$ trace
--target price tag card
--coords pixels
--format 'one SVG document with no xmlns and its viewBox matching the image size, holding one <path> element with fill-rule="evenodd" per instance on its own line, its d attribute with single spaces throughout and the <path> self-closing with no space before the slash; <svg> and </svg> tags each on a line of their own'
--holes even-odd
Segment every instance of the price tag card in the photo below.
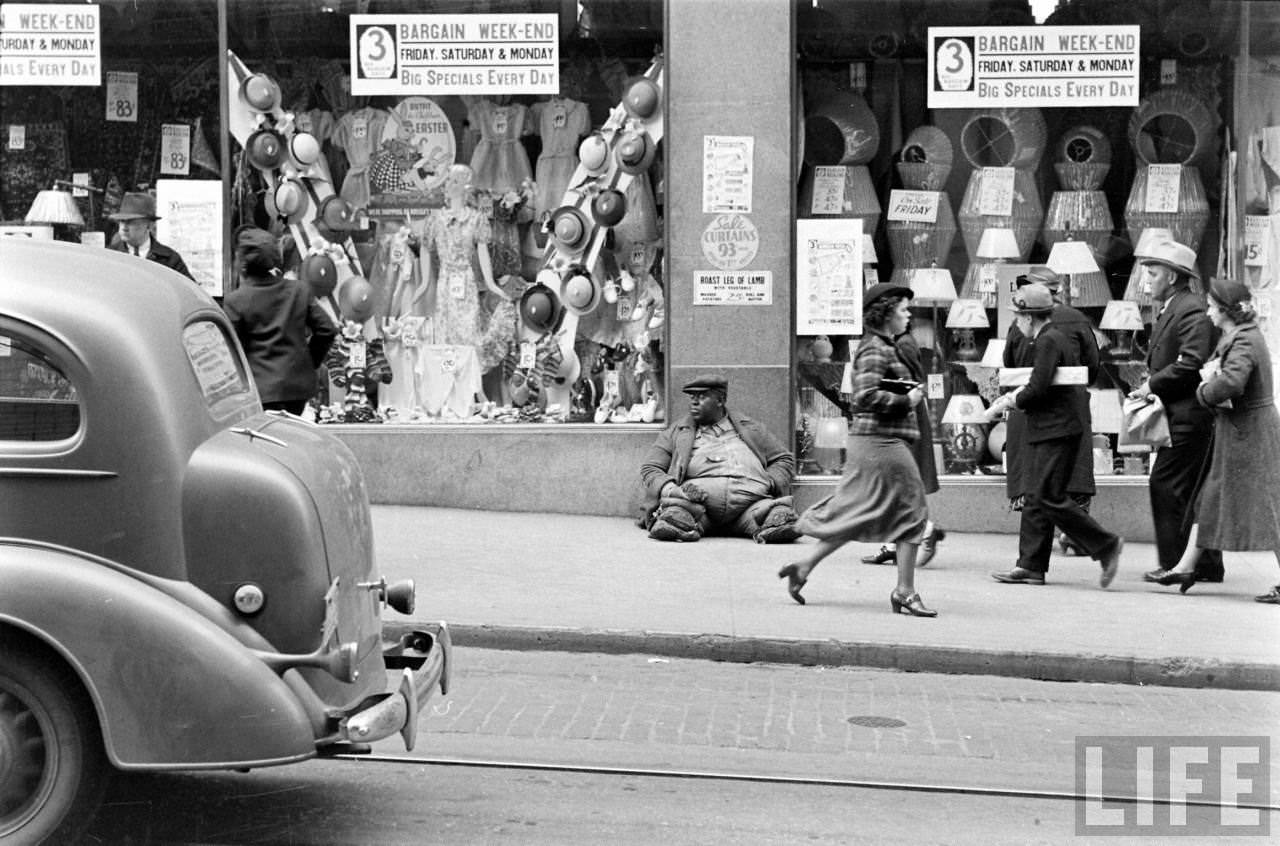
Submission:
<svg viewBox="0 0 1280 846">
<path fill-rule="evenodd" d="M 88 196 L 88 192 L 85 188 L 79 186 L 88 186 L 90 183 L 90 174 L 87 172 L 77 172 L 72 174 L 72 179 L 73 187 L 72 192 L 73 196 L 79 198 Z"/>
<path fill-rule="evenodd" d="M 1244 231 L 1244 266 L 1263 267 L 1267 264 L 1264 247 L 1270 228 L 1270 217 L 1262 215 L 1246 215 Z"/>
<path fill-rule="evenodd" d="M 1162 59 L 1160 62 L 1160 85 L 1165 86 L 1177 85 L 1178 77 L 1178 64 L 1176 60 L 1172 59 Z"/>
<path fill-rule="evenodd" d="M 843 166 L 819 166 L 814 169 L 813 196 L 810 214 L 840 214 L 844 207 L 846 176 Z"/>
<path fill-rule="evenodd" d="M 134 72 L 107 71 L 105 115 L 106 121 L 127 122 L 138 122 L 138 74 Z"/>
<path fill-rule="evenodd" d="M 160 155 L 160 173 L 168 175 L 188 175 L 190 166 L 190 155 L 191 127 L 184 124 L 163 124 Z"/>
<path fill-rule="evenodd" d="M 867 66 L 865 62 L 854 62 L 849 65 L 850 88 L 855 91 L 864 92 L 867 88 L 868 83 L 867 78 Z"/>
<path fill-rule="evenodd" d="M 1144 210 L 1149 213 L 1176 213 L 1178 209 L 1182 166 L 1177 164 L 1151 164 L 1147 166 L 1148 177 L 1147 192 Z"/>
<path fill-rule="evenodd" d="M 978 269 L 978 273 L 977 290 L 984 293 L 997 293 L 997 267 L 993 264 L 981 264 Z"/>
<path fill-rule="evenodd" d="M 878 272 L 875 266 L 870 264 L 863 265 L 864 286 L 868 288 L 880 282 Z"/>
<path fill-rule="evenodd" d="M 619 376 L 618 371 L 614 370 L 605 370 L 603 382 L 605 394 L 611 394 L 617 397 L 619 390 Z"/>
<path fill-rule="evenodd" d="M 536 347 L 535 342 L 525 341 L 520 343 L 519 354 L 519 367 L 523 369 L 528 369 L 533 367 L 536 363 Z"/>
<path fill-rule="evenodd" d="M 357 370 L 362 370 L 366 367 L 367 355 L 366 342 L 362 340 L 351 343 L 350 347 L 349 362 L 350 368 Z"/>
<path fill-rule="evenodd" d="M 8 128 L 8 142 L 7 146 L 9 150 L 21 150 L 25 149 L 25 125 L 15 125 L 11 124 Z"/>
<path fill-rule="evenodd" d="M 1013 202 L 1015 171 L 1014 167 L 983 167 L 982 172 L 981 190 L 979 195 L 978 210 L 980 215 L 1011 216 L 1013 209 Z"/>
<path fill-rule="evenodd" d="M 442 352 L 440 359 L 440 369 L 443 374 L 453 374 L 457 368 L 457 360 L 456 349 L 453 347 L 446 347 Z"/>
<path fill-rule="evenodd" d="M 616 320 L 626 322 L 632 320 L 633 312 L 635 308 L 632 295 L 629 293 L 619 295 L 616 305 Z"/>
<path fill-rule="evenodd" d="M 927 374 L 927 398 L 931 400 L 943 399 L 945 395 L 944 386 L 943 374 Z"/>
<path fill-rule="evenodd" d="M 933 191 L 893 189 L 890 193 L 890 199 L 887 220 L 929 223 L 937 222 L 940 192 Z"/>
</svg>

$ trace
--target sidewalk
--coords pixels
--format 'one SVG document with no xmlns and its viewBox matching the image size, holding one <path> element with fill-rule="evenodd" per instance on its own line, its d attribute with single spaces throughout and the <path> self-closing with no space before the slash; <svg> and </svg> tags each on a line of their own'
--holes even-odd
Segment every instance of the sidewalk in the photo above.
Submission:
<svg viewBox="0 0 1280 846">
<path fill-rule="evenodd" d="M 805 589 L 806 607 L 792 603 L 775 571 L 796 557 L 795 545 L 761 546 L 748 539 L 710 538 L 691 544 L 654 542 L 625 518 L 390 506 L 373 507 L 376 559 L 387 579 L 414 578 L 418 586 L 417 618 L 447 620 L 458 645 L 493 648 L 648 654 L 716 660 L 866 666 L 916 671 L 989 674 L 1049 679 L 1280 691 L 1280 609 L 1251 601 L 1280 579 L 1271 553 L 1227 553 L 1225 584 L 1197 584 L 1188 595 L 1142 582 L 1141 574 L 1156 565 L 1152 544 L 1128 543 L 1116 582 L 1105 592 L 1097 586 L 1099 567 L 1091 559 L 1054 555 L 1046 587 L 998 584 L 988 573 L 1010 567 L 1016 554 L 1016 535 L 961 532 L 951 526 L 934 562 L 917 572 L 917 589 L 940 617 L 931 620 L 891 614 L 888 598 L 895 581 L 892 567 L 864 565 L 858 559 L 879 545 L 849 544 L 817 568 Z"/>
</svg>

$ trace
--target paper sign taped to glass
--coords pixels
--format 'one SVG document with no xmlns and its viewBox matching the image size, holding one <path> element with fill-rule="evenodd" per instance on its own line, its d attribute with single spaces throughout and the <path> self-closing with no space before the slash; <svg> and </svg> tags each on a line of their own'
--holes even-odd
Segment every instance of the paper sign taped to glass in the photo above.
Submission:
<svg viewBox="0 0 1280 846">
<path fill-rule="evenodd" d="M 1066 366 L 1056 368 L 1051 384 L 1056 385 L 1088 385 L 1088 369 L 1083 366 Z M 1019 387 L 1025 385 L 1029 382 L 1033 367 L 1001 367 L 999 373 L 999 383 L 1001 387 Z"/>
</svg>

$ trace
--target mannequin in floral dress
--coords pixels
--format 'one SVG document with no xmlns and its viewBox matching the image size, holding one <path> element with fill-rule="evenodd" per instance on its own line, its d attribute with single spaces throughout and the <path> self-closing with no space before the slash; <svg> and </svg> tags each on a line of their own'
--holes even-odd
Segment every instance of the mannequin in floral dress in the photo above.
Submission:
<svg viewBox="0 0 1280 846">
<path fill-rule="evenodd" d="M 527 154 L 519 139 L 528 133 L 528 108 L 521 104 L 509 104 L 509 97 L 501 96 L 471 102 L 467 118 L 471 125 L 479 128 L 481 139 L 471 158 L 471 167 L 474 172 L 473 187 L 477 190 L 489 190 L 496 198 L 509 191 L 518 191 L 525 180 L 532 180 L 533 176 Z"/>
</svg>

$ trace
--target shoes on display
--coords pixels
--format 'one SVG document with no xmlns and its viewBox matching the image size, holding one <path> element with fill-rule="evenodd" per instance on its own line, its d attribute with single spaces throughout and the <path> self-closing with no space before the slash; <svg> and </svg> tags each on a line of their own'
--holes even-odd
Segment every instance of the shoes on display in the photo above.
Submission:
<svg viewBox="0 0 1280 846">
<path fill-rule="evenodd" d="M 896 563 L 896 550 L 884 544 L 877 553 L 869 555 L 862 556 L 861 561 L 866 564 L 875 564 L 879 565 Z"/>
<path fill-rule="evenodd" d="M 1038 572 L 1015 566 L 1010 571 L 999 573 L 992 573 L 992 577 L 999 582 L 1009 584 L 1045 585 L 1045 578 L 1043 573 Z"/>
<path fill-rule="evenodd" d="M 799 577 L 798 572 L 798 564 L 793 563 L 785 566 L 778 571 L 778 578 L 787 578 L 788 582 L 787 590 L 789 594 L 794 601 L 801 605 L 806 605 L 805 599 L 800 592 L 807 582 L 807 579 Z"/>
<path fill-rule="evenodd" d="M 1101 566 L 1100 585 L 1103 589 L 1109 587 L 1113 582 L 1117 572 L 1120 558 L 1124 545 L 1124 538 L 1117 538 L 1111 549 L 1105 553 L 1100 561 Z"/>
<path fill-rule="evenodd" d="M 926 566 L 936 555 L 938 545 L 946 536 L 946 531 L 934 524 L 931 529 L 922 540 L 917 558 L 916 567 Z"/>
<path fill-rule="evenodd" d="M 890 600 L 893 613 L 898 614 L 904 611 L 912 616 L 932 618 L 937 616 L 938 611 L 927 608 L 916 591 L 906 595 L 900 594 L 896 589 L 891 593 Z"/>
</svg>

